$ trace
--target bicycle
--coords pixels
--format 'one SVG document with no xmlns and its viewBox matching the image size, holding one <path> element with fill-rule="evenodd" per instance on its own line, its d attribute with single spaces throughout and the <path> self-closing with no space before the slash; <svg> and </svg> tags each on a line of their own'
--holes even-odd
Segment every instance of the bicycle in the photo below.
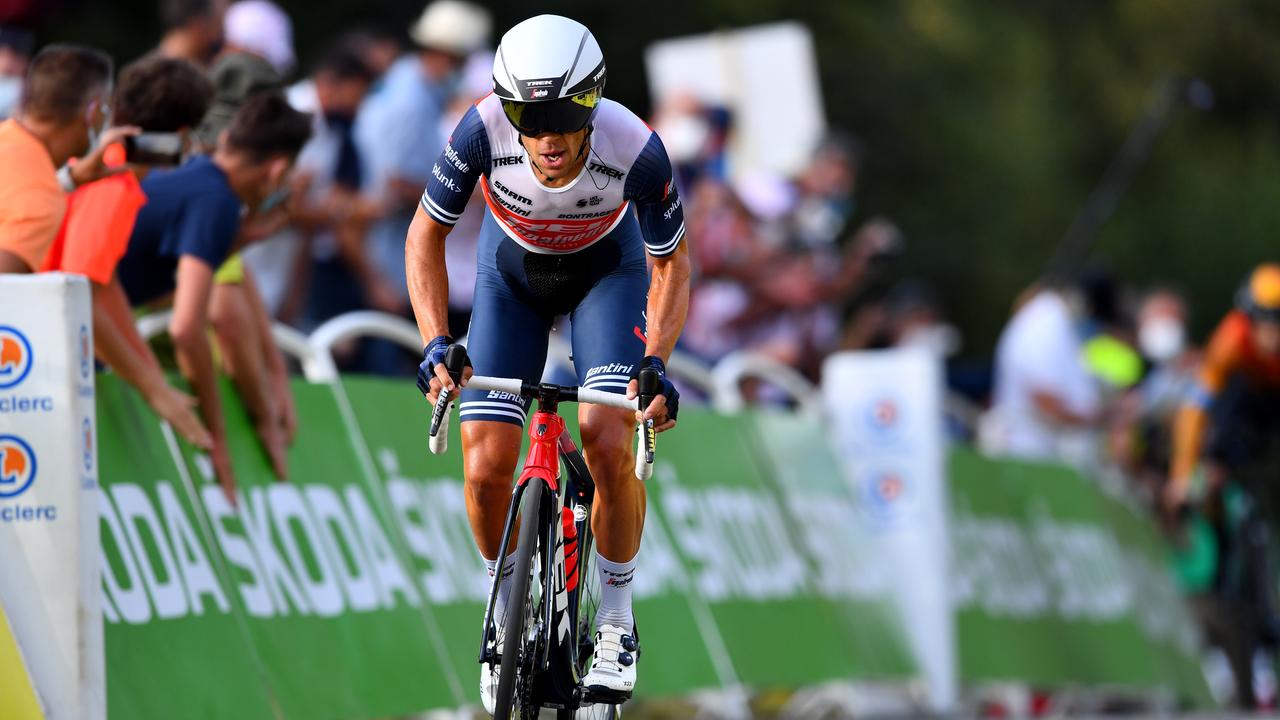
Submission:
<svg viewBox="0 0 1280 720">
<path fill-rule="evenodd" d="M 503 628 L 496 627 L 494 611 L 501 572 L 494 575 L 484 615 L 479 663 L 500 666 L 494 720 L 508 720 L 513 717 L 535 718 L 542 707 L 555 708 L 558 720 L 580 717 L 580 709 L 589 717 L 610 720 L 621 717 L 621 705 L 629 698 L 584 687 L 581 682 L 587 673 L 594 650 L 593 626 L 599 599 L 594 561 L 591 513 L 595 487 L 581 451 L 577 448 L 557 410 L 560 402 L 590 403 L 630 410 L 646 407 L 659 392 L 660 380 L 655 370 L 641 370 L 637 400 L 591 389 L 542 383 L 526 383 L 518 379 L 472 376 L 467 388 L 502 392 L 539 401 L 529 425 L 530 447 L 512 495 L 497 557 L 506 558 L 517 520 L 522 517 Z M 645 482 L 652 474 L 656 436 L 652 419 L 637 426 L 636 477 Z M 450 404 L 448 393 L 441 392 L 434 407 L 429 434 L 430 451 L 439 455 L 446 451 Z M 456 344 L 446 351 L 445 365 L 456 385 L 461 381 L 466 352 Z M 639 656 L 639 645 L 625 649 Z M 561 482 L 561 461 L 566 479 Z"/>
</svg>

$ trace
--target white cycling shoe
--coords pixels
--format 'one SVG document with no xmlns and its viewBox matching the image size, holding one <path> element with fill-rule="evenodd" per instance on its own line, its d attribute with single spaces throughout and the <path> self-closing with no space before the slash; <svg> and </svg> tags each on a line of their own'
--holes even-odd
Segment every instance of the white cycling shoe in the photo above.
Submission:
<svg viewBox="0 0 1280 720">
<path fill-rule="evenodd" d="M 481 663 L 480 692 L 483 709 L 490 715 L 494 714 L 496 702 L 496 692 L 499 684 L 500 668 L 498 664 Z M 495 651 L 500 657 L 502 650 L 501 645 Z"/>
<path fill-rule="evenodd" d="M 597 693 L 607 693 L 619 696 L 629 697 L 634 689 L 637 674 L 636 667 L 639 651 L 638 643 L 633 635 L 623 628 L 615 625 L 605 624 L 596 631 L 594 656 L 591 668 L 582 682 L 583 686 Z"/>
</svg>

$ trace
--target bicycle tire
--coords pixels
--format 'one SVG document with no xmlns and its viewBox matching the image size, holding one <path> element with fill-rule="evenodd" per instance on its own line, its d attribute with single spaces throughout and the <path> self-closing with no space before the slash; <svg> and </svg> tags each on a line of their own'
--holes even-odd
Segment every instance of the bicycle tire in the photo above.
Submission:
<svg viewBox="0 0 1280 720">
<path fill-rule="evenodd" d="M 531 478 L 525 486 L 516 560 L 513 570 L 504 623 L 505 647 L 501 658 L 499 683 L 495 696 L 494 720 L 510 720 L 516 692 L 518 662 L 525 654 L 524 649 L 526 622 L 526 604 L 532 573 L 532 562 L 536 552 L 541 526 L 540 511 L 545 481 L 539 478 Z"/>
</svg>

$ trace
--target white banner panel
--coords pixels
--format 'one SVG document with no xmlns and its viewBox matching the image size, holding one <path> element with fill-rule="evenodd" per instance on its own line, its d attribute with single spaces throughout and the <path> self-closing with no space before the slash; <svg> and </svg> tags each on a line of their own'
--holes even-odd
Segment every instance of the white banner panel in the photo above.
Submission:
<svg viewBox="0 0 1280 720">
<path fill-rule="evenodd" d="M 37 691 L 51 720 L 105 718 L 98 520 L 96 430 L 94 426 L 94 377 L 90 288 L 84 277 L 56 274 L 0 277 L 0 536 L 7 540 L 0 555 L 0 599 L 14 625 L 14 633 L 30 668 Z"/>
<path fill-rule="evenodd" d="M 954 709 L 957 693 L 954 627 L 947 585 L 949 577 L 947 511 L 943 442 L 942 369 L 938 358 L 924 350 L 899 349 L 884 351 L 838 353 L 828 358 L 823 366 L 823 396 L 835 443 L 855 492 L 861 498 L 891 578 L 916 661 L 927 678 L 930 704 L 937 711 Z"/>
</svg>

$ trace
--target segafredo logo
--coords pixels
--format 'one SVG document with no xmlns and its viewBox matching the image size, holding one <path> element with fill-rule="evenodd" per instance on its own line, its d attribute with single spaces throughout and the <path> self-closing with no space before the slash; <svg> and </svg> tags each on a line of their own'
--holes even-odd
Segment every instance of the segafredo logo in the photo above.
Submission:
<svg viewBox="0 0 1280 720">
<path fill-rule="evenodd" d="M 37 468 L 36 456 L 29 444 L 16 435 L 0 435 L 0 498 L 11 498 L 23 494 L 32 484 L 36 476 Z"/>
<path fill-rule="evenodd" d="M 0 326 L 0 390 L 11 388 L 22 382 L 30 372 L 33 362 L 33 355 L 31 346 L 25 335 L 15 328 L 8 326 Z"/>
</svg>

